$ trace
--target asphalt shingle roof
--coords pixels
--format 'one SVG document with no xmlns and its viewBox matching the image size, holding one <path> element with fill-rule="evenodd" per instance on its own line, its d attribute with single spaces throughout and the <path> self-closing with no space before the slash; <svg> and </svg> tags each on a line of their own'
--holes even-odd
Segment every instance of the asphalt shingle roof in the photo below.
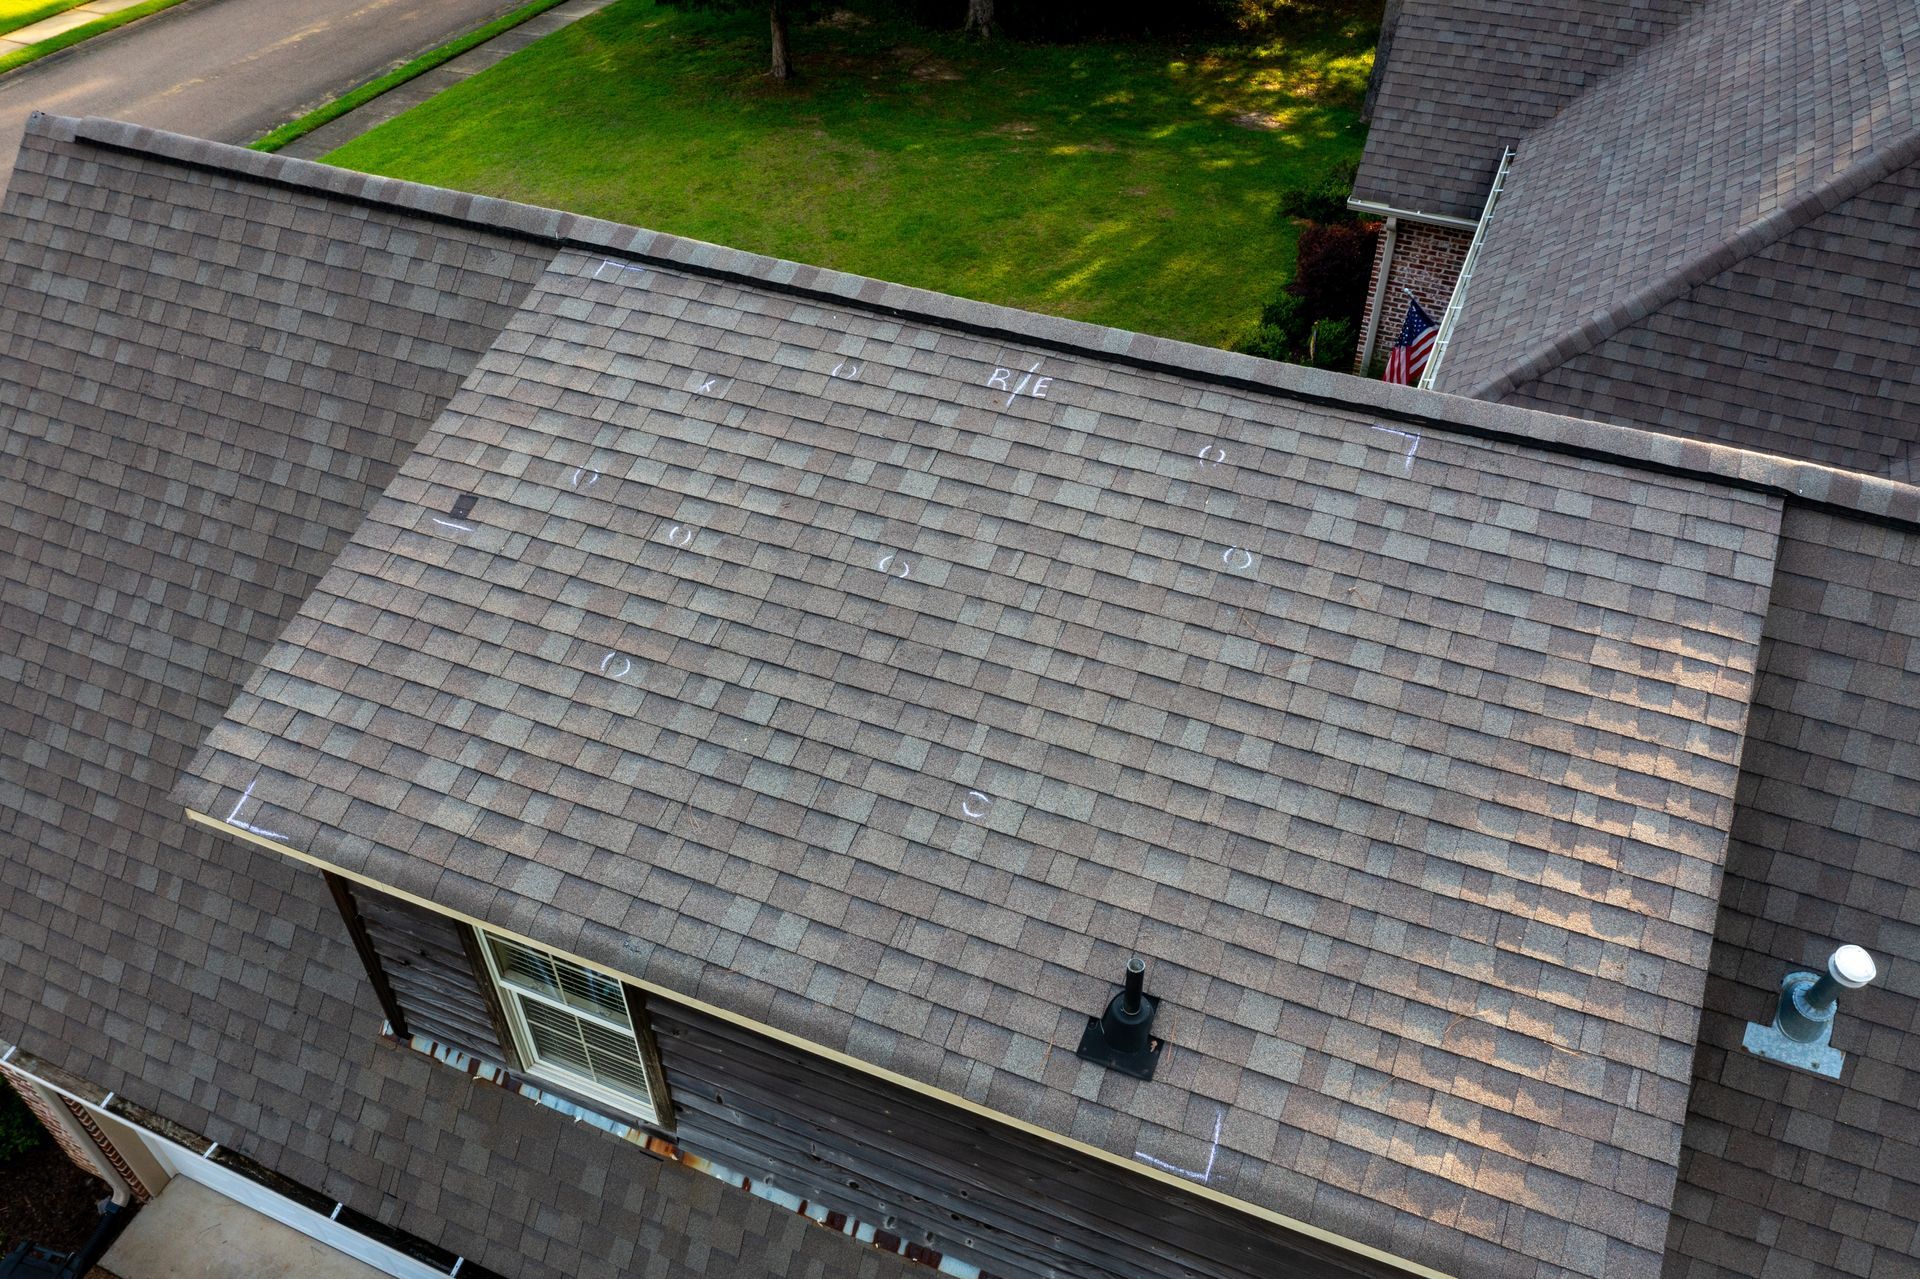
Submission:
<svg viewBox="0 0 1920 1279">
<path fill-rule="evenodd" d="M 129 127 L 38 117 L 27 126 L 0 217 L 0 1037 L 364 1211 L 522 1279 L 617 1279 L 642 1262 L 669 1279 L 714 1275 L 897 1278 L 917 1268 L 531 1105 L 379 1039 L 380 1015 L 326 888 L 310 869 L 189 825 L 168 792 L 180 771 L 552 253 L 522 237 L 393 205 L 344 201 L 312 181 L 293 187 L 181 162 L 179 149 Z M 397 1147 L 406 1149 L 407 1195 L 393 1197 Z"/>
<path fill-rule="evenodd" d="M 1773 500 L 1128 367 L 1101 354 L 1125 336 L 1071 328 L 1062 348 L 781 291 L 786 265 L 691 248 L 725 276 L 658 262 L 562 250 L 276 646 L 176 794 L 322 859 L 1115 1151 L 1209 1171 L 1213 1187 L 1451 1271 L 1651 1274 L 1658 1268 L 1778 508 Z M 1173 1054 L 1155 1082 L 1141 1085 L 1076 1061 L 1070 1048 L 1133 951 L 1147 956 Z M 1583 1194 L 1597 1212 L 1569 1226 L 1562 1205 Z"/>
<path fill-rule="evenodd" d="M 1699 0 L 1588 0 L 1543 5 L 1535 0 L 1500 0 L 1468 6 L 1439 0 L 1405 0 L 1397 22 L 1353 196 L 1402 211 L 1477 221 L 1504 147 L 1514 144 L 1625 63 L 1636 51 L 1659 39 L 1699 6 Z"/>
<path fill-rule="evenodd" d="M 1792 452 L 1890 471 L 1904 456 L 1915 393 L 1910 361 L 1892 357 L 1920 333 L 1920 318 L 1897 264 L 1915 251 L 1913 163 L 1920 159 L 1920 12 L 1896 0 L 1829 6 L 1719 1 L 1525 139 L 1508 177 L 1438 381 L 1440 390 L 1548 404 L 1677 431 L 1702 418 L 1701 432 L 1761 447 L 1803 443 Z M 1866 409 L 1867 423 L 1853 422 L 1841 402 Z"/>
<path fill-rule="evenodd" d="M 107 124 L 37 120 L 9 203 L 0 482 L 8 644 L 0 958 L 31 981 L 0 988 L 0 1030 L 435 1237 L 484 1234 L 490 1265 L 594 1276 L 627 1264 L 588 1238 L 660 1243 L 673 1274 L 698 1266 L 723 1207 L 553 1132 L 433 1064 L 351 1044 L 378 1020 L 309 870 L 180 826 L 178 799 L 369 876 L 1118 1153 L 1205 1171 L 1213 1187 L 1460 1275 L 1737 1271 L 1761 1238 L 1801 1268 L 1908 1274 L 1913 1203 L 1910 928 L 1915 870 L 1910 593 L 1886 568 L 1911 562 L 1920 491 L 1726 449 L 1350 380 L 997 309 L 580 219 Z M 1836 928 L 1889 952 L 1887 984 L 1849 1001 L 1850 1082 L 1817 1086 L 1726 1052 L 1786 963 L 1815 962 Z M 1081 1066 L 1069 1050 L 1132 951 L 1145 953 L 1171 1051 L 1151 1085 Z M 458 322 L 463 342 L 423 346 L 424 416 L 362 430 L 326 379 Z M 432 1153 L 440 1178 L 389 1204 L 394 1142 Z M 199 330 L 253 311 L 276 280 L 271 325 L 230 350 Z M 771 1223 L 767 1247 L 832 1268 L 815 1233 Z M 373 234 L 408 246 L 359 275 L 348 257 Z M 388 448 L 386 473 L 312 448 L 362 449 Z"/>
<path fill-rule="evenodd" d="M 1666 1274 L 1676 1279 L 1724 1279 L 1774 1273 L 1913 1279 L 1920 1275 L 1920 744 L 1920 534 L 1868 525 L 1825 511 L 1789 510 L 1783 521 L 1780 558 L 1755 696 L 1703 1023 Z M 1849 1058 L 1838 1082 L 1780 1068 L 1743 1051 L 1746 1022 L 1770 1022 L 1779 978 L 1794 969 L 1818 971 L 1840 941 L 1867 946 L 1879 961 L 1880 980 L 1843 998 L 1833 1041 Z"/>
</svg>

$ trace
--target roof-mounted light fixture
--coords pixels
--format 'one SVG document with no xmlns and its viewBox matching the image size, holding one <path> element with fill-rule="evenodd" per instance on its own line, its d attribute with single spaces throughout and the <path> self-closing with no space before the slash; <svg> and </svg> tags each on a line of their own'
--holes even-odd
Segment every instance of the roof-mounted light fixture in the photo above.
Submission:
<svg viewBox="0 0 1920 1279">
<path fill-rule="evenodd" d="M 1090 1018 L 1076 1054 L 1081 1058 L 1141 1079 L 1149 1080 L 1153 1077 L 1164 1041 L 1151 1035 L 1151 1026 L 1157 1011 L 1158 999 L 1144 992 L 1144 962 L 1134 956 L 1128 962 L 1123 989 L 1112 997 L 1103 1015 Z"/>
<path fill-rule="evenodd" d="M 1790 971 L 1783 981 L 1773 1024 L 1748 1023 L 1743 1042 L 1748 1051 L 1777 1062 L 1832 1078 L 1840 1077 L 1845 1056 L 1829 1044 L 1841 990 L 1863 988 L 1877 977 L 1877 968 L 1871 956 L 1858 945 L 1842 945 L 1831 955 L 1824 975 L 1806 971 Z"/>
</svg>

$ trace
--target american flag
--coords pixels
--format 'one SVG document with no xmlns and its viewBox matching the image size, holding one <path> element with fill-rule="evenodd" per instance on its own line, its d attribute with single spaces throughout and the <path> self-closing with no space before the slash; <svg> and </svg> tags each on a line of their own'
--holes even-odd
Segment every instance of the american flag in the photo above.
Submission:
<svg viewBox="0 0 1920 1279">
<path fill-rule="evenodd" d="M 1408 308 L 1397 343 L 1391 348 L 1384 379 L 1390 383 L 1404 385 L 1417 384 L 1426 366 L 1437 335 L 1437 326 L 1415 299 L 1410 299 Z"/>
</svg>

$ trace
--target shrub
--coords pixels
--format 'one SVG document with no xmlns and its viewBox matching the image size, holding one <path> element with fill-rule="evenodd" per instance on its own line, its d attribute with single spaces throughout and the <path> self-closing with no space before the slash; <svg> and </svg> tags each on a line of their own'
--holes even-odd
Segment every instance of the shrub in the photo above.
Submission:
<svg viewBox="0 0 1920 1279">
<path fill-rule="evenodd" d="M 1299 186 L 1284 188 L 1278 192 L 1278 211 L 1282 216 L 1329 224 L 1355 221 L 1355 216 L 1345 204 L 1352 191 L 1359 164 L 1357 160 Z"/>
<path fill-rule="evenodd" d="M 40 1147 L 46 1140 L 45 1130 L 9 1085 L 0 1081 L 0 1163 Z"/>
<path fill-rule="evenodd" d="M 1301 298 L 1304 312 L 1313 319 L 1334 318 L 1350 320 L 1357 326 L 1363 314 L 1377 236 L 1376 223 L 1342 223 L 1309 226 L 1301 232 L 1294 278 L 1288 289 Z"/>
<path fill-rule="evenodd" d="M 1351 369 L 1371 271 L 1377 227 L 1369 222 L 1306 226 L 1301 233 L 1293 282 L 1264 308 L 1258 325 L 1234 347 L 1237 351 L 1265 358 L 1306 364 L 1329 369 Z"/>
<path fill-rule="evenodd" d="M 1351 371 L 1358 344 L 1357 326 L 1351 321 L 1344 319 L 1323 319 L 1315 322 L 1310 329 L 1307 349 L 1303 362 L 1313 367 L 1341 371 Z"/>
</svg>

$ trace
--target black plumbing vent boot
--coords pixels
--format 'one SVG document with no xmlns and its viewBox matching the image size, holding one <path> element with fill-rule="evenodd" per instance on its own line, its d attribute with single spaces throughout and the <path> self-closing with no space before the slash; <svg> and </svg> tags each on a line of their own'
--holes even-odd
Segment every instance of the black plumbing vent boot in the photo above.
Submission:
<svg viewBox="0 0 1920 1279">
<path fill-rule="evenodd" d="M 1111 1000 L 1103 1016 L 1090 1017 L 1076 1053 L 1078 1057 L 1143 1080 L 1153 1078 L 1165 1042 L 1150 1033 L 1159 1000 L 1144 993 L 1144 963 L 1136 956 L 1128 962 L 1124 987 Z"/>
</svg>

